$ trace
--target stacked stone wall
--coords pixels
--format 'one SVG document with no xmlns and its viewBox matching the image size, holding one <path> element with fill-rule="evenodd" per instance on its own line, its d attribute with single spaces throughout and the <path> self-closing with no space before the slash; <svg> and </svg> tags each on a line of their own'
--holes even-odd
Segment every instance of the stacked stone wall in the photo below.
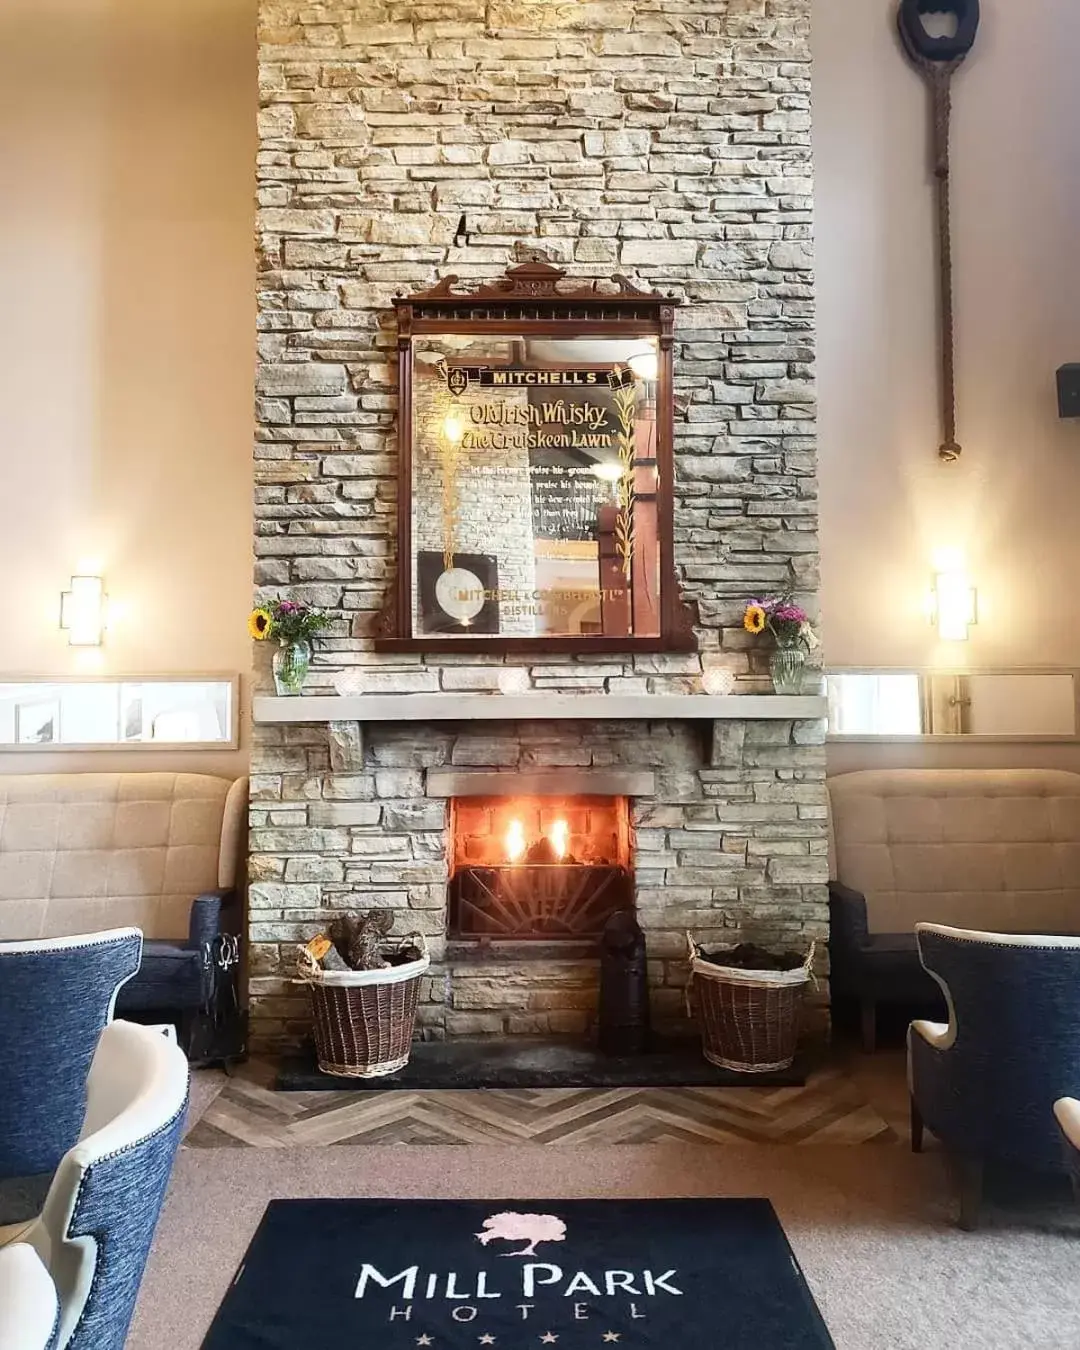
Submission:
<svg viewBox="0 0 1080 1350">
<path fill-rule="evenodd" d="M 680 296 L 675 345 L 675 558 L 680 589 L 695 611 L 701 654 L 518 658 L 535 690 L 677 693 L 698 691 L 703 658 L 745 676 L 762 673 L 764 654 L 739 623 L 746 597 L 789 590 L 816 613 L 818 569 L 811 230 L 809 0 L 350 0 L 340 3 L 260 0 L 259 274 L 255 539 L 257 596 L 286 592 L 331 610 L 336 623 L 319 650 L 311 691 L 332 691 L 335 672 L 353 670 L 365 690 L 396 693 L 496 689 L 502 657 L 375 654 L 370 633 L 396 569 L 396 356 L 390 298 L 454 272 L 463 282 L 491 280 L 535 246 L 576 277 L 605 278 L 616 272 Z M 714 765 L 687 724 L 612 727 L 526 726 L 496 737 L 436 726 L 370 729 L 361 773 L 330 773 L 326 727 L 253 727 L 251 953 L 256 1042 L 287 1041 L 307 1025 L 295 991 L 285 983 L 290 945 L 341 906 L 387 902 L 440 941 L 445 927 L 445 806 L 424 796 L 423 769 L 430 763 L 512 764 L 655 763 L 662 784 L 653 801 L 637 803 L 637 900 L 650 937 L 657 1012 L 679 1016 L 682 930 L 824 935 L 825 822 L 821 727 L 752 722 L 729 727 L 725 763 Z M 541 993 L 552 1006 L 486 1007 L 479 987 L 458 1007 L 441 956 L 422 1019 L 432 1036 L 478 1024 L 515 1029 L 581 1021 L 585 984 L 555 971 Z"/>
</svg>

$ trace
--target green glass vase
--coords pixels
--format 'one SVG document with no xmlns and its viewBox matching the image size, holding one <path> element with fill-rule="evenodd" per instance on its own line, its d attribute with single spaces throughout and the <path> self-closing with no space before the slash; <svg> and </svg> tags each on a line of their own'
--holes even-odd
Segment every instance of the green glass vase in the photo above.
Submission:
<svg viewBox="0 0 1080 1350">
<path fill-rule="evenodd" d="M 770 655 L 769 670 L 774 692 L 779 695 L 798 695 L 802 692 L 807 655 L 805 650 L 801 645 L 777 646 Z"/>
<path fill-rule="evenodd" d="M 303 640 L 281 644 L 273 654 L 272 669 L 276 691 L 279 696 L 295 696 L 300 695 L 310 667 L 312 652 L 311 644 Z"/>
</svg>

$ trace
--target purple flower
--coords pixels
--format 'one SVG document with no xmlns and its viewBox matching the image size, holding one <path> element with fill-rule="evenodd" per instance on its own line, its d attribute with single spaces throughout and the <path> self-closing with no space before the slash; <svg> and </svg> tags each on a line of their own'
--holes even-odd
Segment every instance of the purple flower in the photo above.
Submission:
<svg viewBox="0 0 1080 1350">
<path fill-rule="evenodd" d="M 801 607 L 793 605 L 779 605 L 772 612 L 772 617 L 781 622 L 804 623 L 808 620 L 806 613 Z"/>
</svg>

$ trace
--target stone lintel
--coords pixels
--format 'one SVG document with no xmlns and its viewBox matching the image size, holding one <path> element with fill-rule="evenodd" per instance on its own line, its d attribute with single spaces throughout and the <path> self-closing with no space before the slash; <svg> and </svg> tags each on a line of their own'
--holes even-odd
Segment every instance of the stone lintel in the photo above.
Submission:
<svg viewBox="0 0 1080 1350">
<path fill-rule="evenodd" d="M 551 770 L 502 771 L 432 768 L 426 774 L 425 791 L 427 796 L 441 798 L 479 796 L 566 796 L 571 795 L 653 797 L 656 791 L 656 776 L 652 770 L 567 768 Z"/>
</svg>

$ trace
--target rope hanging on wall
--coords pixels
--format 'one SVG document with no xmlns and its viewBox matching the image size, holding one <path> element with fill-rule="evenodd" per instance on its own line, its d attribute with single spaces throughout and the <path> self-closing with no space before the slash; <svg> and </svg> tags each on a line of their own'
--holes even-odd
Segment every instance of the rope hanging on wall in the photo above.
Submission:
<svg viewBox="0 0 1080 1350">
<path fill-rule="evenodd" d="M 955 338 L 950 198 L 951 79 L 974 46 L 980 18 L 979 0 L 901 0 L 898 12 L 898 26 L 907 56 L 927 81 L 932 99 L 934 172 L 937 186 L 941 384 L 943 438 L 937 454 L 945 462 L 956 462 L 962 449 L 956 437 Z M 957 31 L 947 36 L 932 37 L 922 19 L 927 14 L 954 16 Z"/>
</svg>

